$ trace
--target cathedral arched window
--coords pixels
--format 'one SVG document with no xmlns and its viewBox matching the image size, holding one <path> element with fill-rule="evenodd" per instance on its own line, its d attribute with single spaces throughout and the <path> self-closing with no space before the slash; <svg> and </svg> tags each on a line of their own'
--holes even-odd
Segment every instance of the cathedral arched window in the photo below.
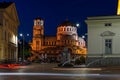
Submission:
<svg viewBox="0 0 120 80">
<path fill-rule="evenodd" d="M 69 44 L 69 40 L 67 40 L 67 44 Z"/>
<path fill-rule="evenodd" d="M 40 45 L 39 41 L 36 41 L 36 50 L 39 50 L 39 45 Z"/>
<path fill-rule="evenodd" d="M 71 32 L 71 27 L 70 30 Z"/>
<path fill-rule="evenodd" d="M 56 46 L 56 42 L 55 40 L 55 44 Z"/>
<path fill-rule="evenodd" d="M 66 41 L 65 39 L 65 43 L 66 45 Z"/>
<path fill-rule="evenodd" d="M 40 22 L 37 22 L 37 25 L 40 25 Z"/>
<path fill-rule="evenodd" d="M 66 31 L 66 28 L 64 28 L 64 31 Z"/>
<path fill-rule="evenodd" d="M 54 45 L 53 41 L 52 43 L 52 47 Z"/>
<path fill-rule="evenodd" d="M 46 45 L 48 45 L 48 42 L 46 42 Z"/>
<path fill-rule="evenodd" d="M 67 28 L 67 31 L 69 31 L 69 28 Z"/>
<path fill-rule="evenodd" d="M 50 43 L 49 41 L 49 45 L 52 45 Z"/>
</svg>

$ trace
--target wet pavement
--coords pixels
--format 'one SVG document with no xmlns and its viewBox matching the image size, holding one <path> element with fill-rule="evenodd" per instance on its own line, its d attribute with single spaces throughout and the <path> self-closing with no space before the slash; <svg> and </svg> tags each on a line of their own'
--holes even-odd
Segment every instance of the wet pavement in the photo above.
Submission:
<svg viewBox="0 0 120 80">
<path fill-rule="evenodd" d="M 57 64 L 31 64 L 33 65 L 29 65 L 21 68 L 15 69 L 0 69 L 0 80 L 120 80 L 120 67 L 116 67 L 104 68 L 56 68 L 57 66 Z"/>
</svg>

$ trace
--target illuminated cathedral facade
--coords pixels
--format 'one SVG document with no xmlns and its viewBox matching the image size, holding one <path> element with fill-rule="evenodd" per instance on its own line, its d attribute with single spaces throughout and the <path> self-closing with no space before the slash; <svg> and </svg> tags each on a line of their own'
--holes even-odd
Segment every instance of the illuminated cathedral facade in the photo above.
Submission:
<svg viewBox="0 0 120 80">
<path fill-rule="evenodd" d="M 85 56 L 86 54 L 86 44 L 84 39 L 78 36 L 77 30 L 77 26 L 72 23 L 71 22 L 67 20 L 63 22 L 57 27 L 57 31 L 56 36 L 45 36 L 44 33 L 44 20 L 39 17 L 35 19 L 34 18 L 33 34 L 33 36 L 31 44 L 31 49 L 32 49 L 31 51 L 33 55 L 32 56 L 30 59 L 33 60 L 46 58 L 49 59 L 60 60 L 62 51 L 66 48 L 67 48 L 70 53 L 71 59 L 73 59 L 77 58 L 81 56 Z"/>
</svg>

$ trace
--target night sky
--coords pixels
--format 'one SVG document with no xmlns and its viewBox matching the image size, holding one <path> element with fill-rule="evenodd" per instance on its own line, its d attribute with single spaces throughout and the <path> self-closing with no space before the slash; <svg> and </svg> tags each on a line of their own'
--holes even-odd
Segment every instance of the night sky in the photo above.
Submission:
<svg viewBox="0 0 120 80">
<path fill-rule="evenodd" d="M 18 16 L 20 21 L 19 31 L 17 32 L 22 33 L 23 33 L 25 37 L 25 34 L 29 33 L 31 35 L 26 39 L 31 40 L 32 35 L 33 21 L 38 16 L 44 19 L 45 35 L 54 35 L 55 37 L 56 33 L 57 27 L 59 24 L 67 19 L 72 22 L 75 23 L 79 23 L 80 25 L 79 29 L 78 27 L 78 32 L 79 36 L 80 36 L 84 35 L 87 31 L 87 28 L 85 22 L 86 18 L 90 16 L 101 16 L 112 15 L 116 15 L 117 4 L 117 0 L 0 0 L 0 1 L 4 1 L 8 2 L 10 1 L 15 2 L 17 11 L 18 12 Z"/>
</svg>

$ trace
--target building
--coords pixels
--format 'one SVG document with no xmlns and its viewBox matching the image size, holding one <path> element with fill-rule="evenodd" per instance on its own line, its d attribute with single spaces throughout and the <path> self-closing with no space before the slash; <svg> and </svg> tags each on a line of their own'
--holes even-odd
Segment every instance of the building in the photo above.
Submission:
<svg viewBox="0 0 120 80">
<path fill-rule="evenodd" d="M 104 16 L 88 17 L 86 21 L 86 22 L 88 26 L 88 47 L 87 62 L 86 60 L 87 65 L 92 67 L 99 66 L 105 66 L 116 65 L 120 65 L 120 37 L 120 14 L 119 16 L 120 12 L 120 0 L 119 0 L 118 7 L 117 15 L 108 16 Z"/>
<path fill-rule="evenodd" d="M 71 58 L 75 58 L 81 56 L 81 55 L 85 56 L 86 54 L 86 48 L 84 39 L 82 39 L 82 38 L 78 36 L 77 29 L 76 25 L 75 25 L 69 21 L 67 20 L 63 22 L 57 27 L 57 31 L 56 36 L 45 36 L 44 33 L 44 20 L 39 17 L 34 20 L 33 32 L 33 36 L 31 44 L 32 52 L 33 56 L 30 58 L 31 60 L 40 59 L 46 58 L 50 60 L 51 60 L 51 59 L 56 61 L 57 60 L 59 61 L 60 60 L 61 52 L 66 48 L 70 51 L 71 55 Z"/>
<path fill-rule="evenodd" d="M 17 52 L 18 48 L 17 41 L 17 36 L 18 32 L 17 32 L 18 30 L 19 22 L 17 13 L 15 5 L 15 3 L 11 2 L 0 2 L 0 61 L 5 60 L 12 60 L 16 61 L 17 60 L 17 56 L 18 50 Z"/>
</svg>

